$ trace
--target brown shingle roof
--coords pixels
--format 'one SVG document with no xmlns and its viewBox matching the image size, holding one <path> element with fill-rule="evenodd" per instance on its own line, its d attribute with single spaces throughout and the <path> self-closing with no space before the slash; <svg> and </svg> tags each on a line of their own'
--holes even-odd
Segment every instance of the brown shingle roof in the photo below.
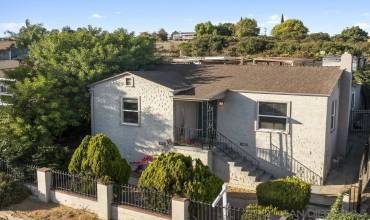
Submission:
<svg viewBox="0 0 370 220">
<path fill-rule="evenodd" d="M 129 71 L 134 74 L 174 90 L 183 90 L 176 93 L 175 98 L 180 99 L 186 99 L 209 100 L 223 93 L 228 90 L 237 90 L 249 92 L 268 93 L 278 93 L 293 94 L 329 96 L 342 74 L 342 70 L 336 67 L 323 67 L 301 66 L 294 67 L 288 66 L 277 66 L 223 65 L 206 65 L 175 64 L 171 65 L 161 65 L 150 71 Z"/>
<path fill-rule="evenodd" d="M 156 78 L 156 82 L 161 84 L 161 79 L 166 78 L 171 72 L 175 72 L 182 77 L 176 80 L 176 82 L 183 80 L 185 82 L 192 85 L 193 89 L 186 92 L 181 92 L 176 95 L 177 98 L 202 99 L 210 99 L 228 90 L 239 90 L 252 92 L 269 93 L 309 94 L 312 95 L 330 95 L 342 73 L 341 69 L 334 67 L 311 67 L 269 66 L 258 66 L 222 65 L 165 65 L 158 68 Z"/>
<path fill-rule="evenodd" d="M 13 69 L 19 66 L 19 61 L 15 60 L 0 60 L 0 78 L 7 78 L 6 74 L 5 74 L 4 70 L 11 69 Z"/>
<path fill-rule="evenodd" d="M 5 50 L 11 47 L 15 42 L 14 41 L 10 41 L 6 40 L 4 41 L 0 41 L 0 50 Z"/>
</svg>

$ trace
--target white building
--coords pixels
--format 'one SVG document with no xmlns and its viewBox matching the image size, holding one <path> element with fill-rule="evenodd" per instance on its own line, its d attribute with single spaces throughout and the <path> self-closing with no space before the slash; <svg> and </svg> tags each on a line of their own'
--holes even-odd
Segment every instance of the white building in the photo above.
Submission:
<svg viewBox="0 0 370 220">
<path fill-rule="evenodd" d="M 253 187 L 260 182 L 275 177 L 294 174 L 315 184 L 322 184 L 328 174 L 333 158 L 346 154 L 351 97 L 351 73 L 345 68 L 332 67 L 246 66 L 238 65 L 165 65 L 151 71 L 128 71 L 95 83 L 90 86 L 91 97 L 92 133 L 106 133 L 120 149 L 122 155 L 130 161 L 141 159 L 144 154 L 157 154 L 169 150 L 173 150 L 197 157 L 210 166 L 215 173 L 233 185 Z"/>
<path fill-rule="evenodd" d="M 195 35 L 195 32 L 182 32 L 175 34 L 172 36 L 172 40 L 190 40 L 194 39 Z"/>
</svg>

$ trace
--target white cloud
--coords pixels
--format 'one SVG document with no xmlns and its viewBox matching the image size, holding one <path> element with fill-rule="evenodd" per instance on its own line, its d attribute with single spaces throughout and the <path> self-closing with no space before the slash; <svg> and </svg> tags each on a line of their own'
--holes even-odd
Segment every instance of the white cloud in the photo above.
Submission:
<svg viewBox="0 0 370 220">
<path fill-rule="evenodd" d="M 281 17 L 279 15 L 275 14 L 271 16 L 268 18 L 268 19 L 267 23 L 270 24 L 276 24 L 280 23 L 280 21 Z"/>
<path fill-rule="evenodd" d="M 359 23 L 354 25 L 354 26 L 358 26 L 362 29 L 369 29 L 370 28 L 370 24 L 363 22 L 365 23 Z"/>
<path fill-rule="evenodd" d="M 91 15 L 90 14 L 89 18 L 94 19 L 99 19 L 104 18 L 106 17 L 102 15 L 97 13 L 95 13 Z"/>
<path fill-rule="evenodd" d="M 370 17 L 370 12 L 366 12 L 362 14 L 363 16 Z"/>
<path fill-rule="evenodd" d="M 4 23 L 0 23 L 0 36 L 4 34 L 4 32 L 8 31 L 17 32 L 18 32 L 20 28 L 24 25 L 24 23 L 10 22 L 2 22 Z"/>
</svg>

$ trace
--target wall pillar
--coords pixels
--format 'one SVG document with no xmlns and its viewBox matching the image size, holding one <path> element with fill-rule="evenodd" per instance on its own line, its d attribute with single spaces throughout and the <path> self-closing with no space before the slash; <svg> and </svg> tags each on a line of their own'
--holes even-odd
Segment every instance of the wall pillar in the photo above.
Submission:
<svg viewBox="0 0 370 220">
<path fill-rule="evenodd" d="M 99 218 L 105 220 L 110 220 L 111 218 L 113 197 L 113 185 L 111 184 L 106 185 L 106 184 L 101 183 L 97 183 L 97 201 L 99 209 L 99 213 L 97 213 Z"/>
<path fill-rule="evenodd" d="M 177 197 L 173 197 L 172 200 L 172 219 L 175 220 L 189 220 L 190 218 L 188 210 L 189 204 L 189 200 L 186 198 Z"/>
<path fill-rule="evenodd" d="M 37 178 L 38 196 L 39 200 L 46 203 L 50 201 L 50 196 L 51 178 L 51 170 L 48 168 L 40 168 L 38 169 L 37 170 Z"/>
</svg>

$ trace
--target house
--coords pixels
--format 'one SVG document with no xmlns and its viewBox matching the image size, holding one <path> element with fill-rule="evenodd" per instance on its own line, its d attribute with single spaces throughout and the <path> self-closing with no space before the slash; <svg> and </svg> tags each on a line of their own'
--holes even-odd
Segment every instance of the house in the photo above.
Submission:
<svg viewBox="0 0 370 220">
<path fill-rule="evenodd" d="M 314 59 L 302 58 L 297 58 L 279 57 L 270 57 L 266 58 L 254 58 L 253 60 L 253 64 L 273 65 L 277 65 L 300 66 L 304 66 L 315 65 L 315 63 Z"/>
<path fill-rule="evenodd" d="M 91 125 L 92 133 L 106 133 L 120 149 L 122 155 L 130 161 L 140 160 L 144 154 L 156 154 L 171 150 L 181 152 L 202 160 L 219 176 L 233 185 L 254 187 L 260 182 L 276 177 L 293 174 L 315 184 L 323 184 L 329 172 L 333 159 L 346 153 L 351 97 L 351 66 L 333 67 L 296 66 L 218 65 L 190 65 L 173 64 L 159 66 L 151 71 L 128 71 L 103 80 L 90 85 L 91 103 Z M 342 60 L 346 62 L 352 56 L 344 56 Z"/>
<path fill-rule="evenodd" d="M 26 54 L 26 50 L 22 50 L 16 47 L 15 45 L 15 41 L 5 40 L 0 40 L 0 60 L 8 60 L 19 59 Z"/>
<path fill-rule="evenodd" d="M 6 76 L 5 71 L 8 70 L 14 69 L 19 66 L 19 61 L 15 60 L 0 60 L 0 106 L 3 106 L 7 104 L 1 101 L 1 97 L 6 96 L 11 96 L 11 95 L 8 91 L 8 84 L 9 82 L 13 82 L 15 81 L 14 79 L 10 79 Z"/>
<path fill-rule="evenodd" d="M 173 34 L 172 39 L 173 40 L 177 41 L 190 40 L 194 39 L 195 35 L 195 32 L 179 32 L 181 33 Z"/>
</svg>

